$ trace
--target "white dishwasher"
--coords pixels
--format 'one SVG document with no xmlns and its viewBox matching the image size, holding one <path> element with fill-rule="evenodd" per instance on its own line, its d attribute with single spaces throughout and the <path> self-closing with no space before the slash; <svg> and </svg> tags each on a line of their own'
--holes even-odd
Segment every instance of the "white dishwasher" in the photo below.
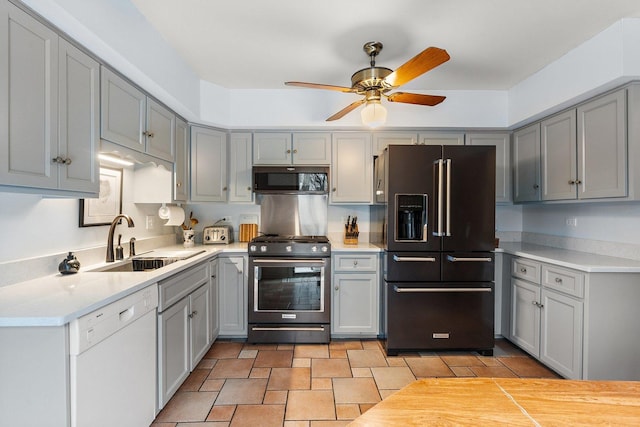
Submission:
<svg viewBox="0 0 640 427">
<path fill-rule="evenodd" d="M 75 427 L 98 427 L 102 426 L 137 427 L 150 425 L 155 417 L 156 373 L 156 355 L 158 288 L 156 283 L 71 322 L 69 331 L 70 349 L 70 369 L 71 425 Z"/>
</svg>

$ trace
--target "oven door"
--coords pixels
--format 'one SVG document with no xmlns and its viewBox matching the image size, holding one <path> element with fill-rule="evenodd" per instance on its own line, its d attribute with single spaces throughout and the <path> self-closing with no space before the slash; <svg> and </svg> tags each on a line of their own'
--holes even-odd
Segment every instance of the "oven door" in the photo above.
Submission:
<svg viewBox="0 0 640 427">
<path fill-rule="evenodd" d="M 290 258 L 251 258 L 250 263 L 250 282 L 251 288 L 249 294 L 249 323 L 328 323 L 330 319 L 330 314 L 327 282 L 329 278 L 329 258 L 308 259 Z"/>
</svg>

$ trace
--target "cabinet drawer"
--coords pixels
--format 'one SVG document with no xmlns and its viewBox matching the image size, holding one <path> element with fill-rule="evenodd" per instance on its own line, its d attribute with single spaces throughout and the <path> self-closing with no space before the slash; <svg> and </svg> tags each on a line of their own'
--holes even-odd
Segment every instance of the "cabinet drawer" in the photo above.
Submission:
<svg viewBox="0 0 640 427">
<path fill-rule="evenodd" d="M 582 298 L 584 295 L 584 274 L 573 270 L 565 269 L 560 267 L 543 265 L 542 270 L 542 285 L 549 288 L 574 296 Z"/>
<path fill-rule="evenodd" d="M 541 264 L 526 259 L 520 258 L 515 258 L 512 263 L 512 276 L 530 281 L 535 283 L 540 284 L 541 278 Z"/>
<path fill-rule="evenodd" d="M 340 271 L 344 272 L 355 271 L 361 272 L 366 271 L 374 272 L 377 271 L 378 263 L 378 258 L 376 254 L 342 254 L 340 255 L 334 255 L 333 260 L 333 270 L 337 272 Z"/>
<path fill-rule="evenodd" d="M 194 290 L 201 285 L 209 280 L 209 274 L 206 262 L 190 268 L 175 275 L 159 282 L 159 302 L 158 311 L 161 312 Z"/>
</svg>

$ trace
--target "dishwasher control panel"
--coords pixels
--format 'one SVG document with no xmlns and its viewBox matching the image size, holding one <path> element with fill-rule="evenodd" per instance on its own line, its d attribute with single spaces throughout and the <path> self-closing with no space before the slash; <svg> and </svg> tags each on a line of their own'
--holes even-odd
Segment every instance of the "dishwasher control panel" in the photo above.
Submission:
<svg viewBox="0 0 640 427">
<path fill-rule="evenodd" d="M 141 317 L 158 306 L 158 288 L 156 283 L 105 306 L 70 322 L 69 338 L 70 342 L 70 355 L 77 355 L 85 351 Z"/>
</svg>

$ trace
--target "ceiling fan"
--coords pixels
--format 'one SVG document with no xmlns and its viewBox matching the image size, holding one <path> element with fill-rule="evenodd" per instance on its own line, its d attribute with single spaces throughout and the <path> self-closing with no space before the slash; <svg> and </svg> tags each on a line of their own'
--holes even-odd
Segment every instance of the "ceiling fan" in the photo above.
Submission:
<svg viewBox="0 0 640 427">
<path fill-rule="evenodd" d="M 386 116 L 386 111 L 381 104 L 381 98 L 386 97 L 389 102 L 397 102 L 431 106 L 435 106 L 445 100 L 444 96 L 427 95 L 403 92 L 386 93 L 391 91 L 449 60 L 450 56 L 445 50 L 434 47 L 429 47 L 399 67 L 394 71 L 388 68 L 375 66 L 375 59 L 384 46 L 379 42 L 366 42 L 363 47 L 364 52 L 370 57 L 370 67 L 362 69 L 354 73 L 351 78 L 352 86 L 350 87 L 292 81 L 285 82 L 285 85 L 319 89 L 323 89 L 363 95 L 363 99 L 352 103 L 343 109 L 326 119 L 326 121 L 338 120 L 361 105 L 366 104 L 362 112 L 363 122 L 373 127 L 384 123 Z"/>
</svg>

